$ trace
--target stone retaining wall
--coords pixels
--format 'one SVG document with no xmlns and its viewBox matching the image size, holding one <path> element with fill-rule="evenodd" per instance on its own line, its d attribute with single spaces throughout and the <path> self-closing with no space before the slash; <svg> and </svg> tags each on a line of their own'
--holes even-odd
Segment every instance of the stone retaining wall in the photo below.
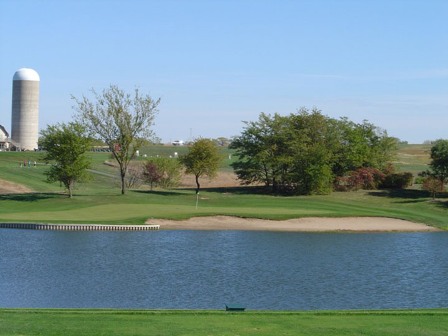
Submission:
<svg viewBox="0 0 448 336">
<path fill-rule="evenodd" d="M 83 224 L 50 224 L 28 223 L 0 223 L 0 228 L 20 229 L 39 230 L 49 230 L 72 231 L 138 231 L 159 230 L 161 225 L 105 225 Z"/>
</svg>

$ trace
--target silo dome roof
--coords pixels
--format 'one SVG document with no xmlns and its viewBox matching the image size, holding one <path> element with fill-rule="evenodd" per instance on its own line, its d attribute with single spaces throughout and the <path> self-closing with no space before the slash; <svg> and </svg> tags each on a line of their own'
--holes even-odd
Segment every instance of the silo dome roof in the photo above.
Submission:
<svg viewBox="0 0 448 336">
<path fill-rule="evenodd" d="M 35 70 L 28 68 L 22 68 L 18 70 L 17 70 L 14 75 L 13 80 L 21 80 L 36 81 L 40 81 L 40 78 L 38 74 Z"/>
</svg>

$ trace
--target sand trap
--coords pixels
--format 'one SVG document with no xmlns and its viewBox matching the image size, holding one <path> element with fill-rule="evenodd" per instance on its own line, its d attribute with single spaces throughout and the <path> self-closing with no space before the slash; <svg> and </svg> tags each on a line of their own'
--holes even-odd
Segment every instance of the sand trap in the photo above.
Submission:
<svg viewBox="0 0 448 336">
<path fill-rule="evenodd" d="M 267 231 L 283 231 L 306 232 L 339 232 L 343 231 L 350 232 L 418 232 L 441 231 L 438 229 L 425 225 L 403 220 L 397 219 L 378 217 L 361 217 L 339 218 L 302 218 L 278 221 L 224 216 L 215 216 L 211 217 L 197 217 L 181 221 L 177 221 L 161 219 L 148 219 L 145 224 L 155 224 L 160 225 L 160 230 L 244 230 Z"/>
</svg>

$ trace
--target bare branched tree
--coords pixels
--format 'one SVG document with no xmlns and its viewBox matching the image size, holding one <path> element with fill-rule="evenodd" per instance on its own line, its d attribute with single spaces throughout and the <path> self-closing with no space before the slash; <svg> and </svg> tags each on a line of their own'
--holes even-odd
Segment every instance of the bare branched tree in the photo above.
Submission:
<svg viewBox="0 0 448 336">
<path fill-rule="evenodd" d="M 134 158 L 136 151 L 140 149 L 142 145 L 145 141 L 154 137 L 152 128 L 160 99 L 154 100 L 148 95 L 141 95 L 136 88 L 133 95 L 127 93 L 112 84 L 110 87 L 99 93 L 92 89 L 93 99 L 90 99 L 84 96 L 80 99 L 72 97 L 76 104 L 74 108 L 77 113 L 76 117 L 79 122 L 85 125 L 92 135 L 98 137 L 107 144 L 119 166 L 121 182 L 121 193 L 124 194 L 126 190 L 126 175 L 130 161 Z"/>
</svg>

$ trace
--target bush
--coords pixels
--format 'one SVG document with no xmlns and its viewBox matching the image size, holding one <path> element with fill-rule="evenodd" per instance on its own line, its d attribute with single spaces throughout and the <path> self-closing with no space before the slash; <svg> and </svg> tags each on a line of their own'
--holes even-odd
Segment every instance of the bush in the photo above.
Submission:
<svg viewBox="0 0 448 336">
<path fill-rule="evenodd" d="M 432 176 L 429 176 L 425 178 L 423 183 L 422 188 L 423 189 L 431 193 L 433 199 L 435 199 L 438 192 L 439 193 L 445 191 L 444 182 L 440 179 Z"/>
<path fill-rule="evenodd" d="M 178 159 L 158 157 L 154 157 L 148 159 L 143 166 L 143 175 L 146 182 L 150 184 L 152 190 L 154 185 L 165 189 L 176 187 L 180 184 L 181 170 L 181 166 Z"/>
<path fill-rule="evenodd" d="M 127 175 L 125 179 L 125 184 L 127 189 L 137 189 L 143 184 L 143 180 L 142 171 L 141 167 L 129 167 L 128 170 Z"/>
<path fill-rule="evenodd" d="M 423 184 L 425 179 L 425 177 L 423 176 L 417 176 L 414 180 L 414 184 Z"/>
<path fill-rule="evenodd" d="M 349 171 L 348 175 L 336 178 L 334 188 L 337 191 L 352 191 L 362 189 L 366 190 L 370 190 L 377 189 L 384 179 L 386 175 L 379 170 L 375 168 L 368 167 L 358 168 L 358 169 L 354 171 Z"/>
<path fill-rule="evenodd" d="M 396 189 L 403 189 L 408 187 L 412 185 L 413 184 L 413 180 L 414 178 L 412 173 L 408 172 L 404 172 L 400 173 L 393 173 L 386 175 L 383 181 L 381 182 L 380 186 L 381 188 Z"/>
</svg>

